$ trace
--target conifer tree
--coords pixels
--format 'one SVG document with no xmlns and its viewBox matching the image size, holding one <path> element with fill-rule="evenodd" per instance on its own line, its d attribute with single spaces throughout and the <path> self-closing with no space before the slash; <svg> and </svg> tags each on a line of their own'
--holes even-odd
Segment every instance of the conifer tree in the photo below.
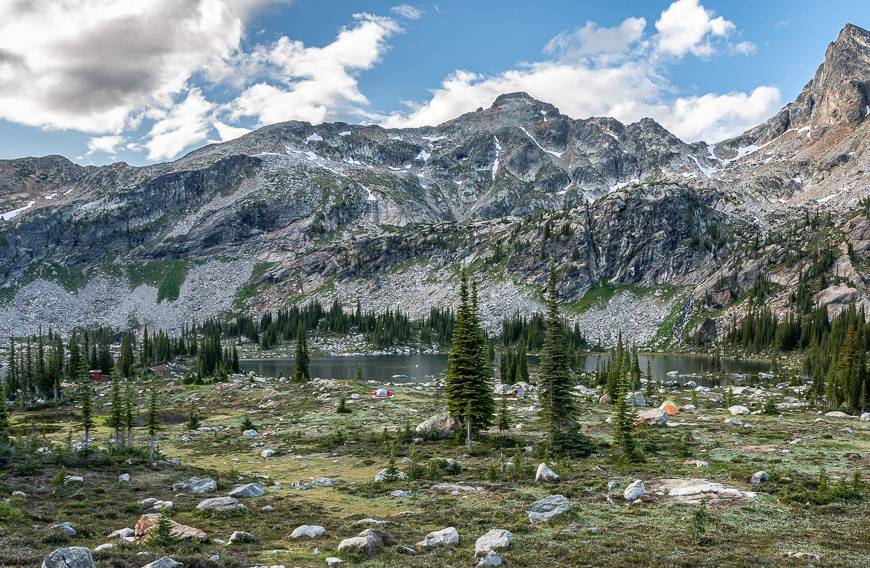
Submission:
<svg viewBox="0 0 870 568">
<path fill-rule="evenodd" d="M 498 420 L 498 426 L 499 432 L 503 434 L 505 432 L 510 428 L 510 419 L 508 414 L 507 403 L 507 396 L 503 394 L 500 399 L 500 406 Z"/>
<path fill-rule="evenodd" d="M 448 400 L 448 410 L 450 415 L 460 420 L 466 428 L 476 432 L 491 426 L 494 404 L 485 361 L 484 340 L 475 311 L 476 303 L 476 293 L 469 297 L 467 277 L 463 270 L 460 275 L 460 299 L 445 379 L 445 390 Z"/>
<path fill-rule="evenodd" d="M 149 395 L 149 403 L 146 424 L 148 434 L 149 460 L 153 462 L 156 443 L 156 436 L 160 429 L 158 398 L 156 386 L 152 378 Z"/>
<path fill-rule="evenodd" d="M 6 382 L 0 385 L 0 455 L 3 455 L 7 451 L 11 444 L 10 427 L 7 409 Z"/>
<path fill-rule="evenodd" d="M 616 398 L 614 401 L 613 418 L 614 430 L 614 444 L 622 447 L 623 454 L 630 459 L 634 457 L 636 447 L 633 433 L 634 425 L 634 417 L 630 406 L 627 401 L 628 394 L 628 373 L 624 373 L 617 381 L 617 389 Z"/>
<path fill-rule="evenodd" d="M 648 400 L 651 399 L 654 393 L 653 386 L 653 380 L 650 360 L 648 357 L 647 362 L 646 381 L 645 390 L 645 396 Z"/>
<path fill-rule="evenodd" d="M 547 313 L 544 342 L 542 347 L 538 381 L 539 389 L 540 416 L 547 432 L 552 450 L 562 454 L 584 454 L 590 451 L 588 439 L 580 433 L 577 417 L 578 412 L 572 392 L 572 386 L 565 357 L 563 329 L 556 298 L 555 270 L 551 267 L 549 278 L 547 296 Z"/>
<path fill-rule="evenodd" d="M 128 447 L 132 447 L 133 431 L 135 424 L 136 413 L 130 381 L 128 380 L 125 385 L 124 391 L 123 412 L 123 422 L 126 433 L 126 443 Z"/>
<path fill-rule="evenodd" d="M 93 411 L 93 387 L 88 363 L 86 358 L 81 358 L 79 366 L 79 387 L 78 398 L 82 408 L 80 422 L 80 426 L 84 433 L 83 444 L 83 449 L 86 454 L 89 450 L 91 434 L 94 426 Z"/>
<path fill-rule="evenodd" d="M 734 405 L 735 402 L 732 385 L 729 385 L 728 389 L 726 392 L 725 403 L 725 407 L 728 408 Z"/>
<path fill-rule="evenodd" d="M 6 388 L 2 394 L 9 399 L 14 399 L 20 387 L 19 384 L 19 372 L 16 357 L 16 353 L 14 337 L 10 336 L 10 345 L 8 353 L 8 363 L 6 379 Z"/>
<path fill-rule="evenodd" d="M 118 362 L 121 375 L 125 378 L 130 378 L 134 362 L 132 339 L 130 334 L 126 334 L 122 337 L 121 344 L 121 350 Z"/>
<path fill-rule="evenodd" d="M 122 429 L 124 420 L 123 411 L 123 403 L 121 395 L 120 378 L 120 372 L 117 366 L 111 371 L 111 396 L 110 401 L 111 405 L 110 424 L 113 429 L 115 448 L 116 451 L 120 451 L 122 446 Z"/>
<path fill-rule="evenodd" d="M 297 331 L 295 354 L 295 364 L 294 377 L 297 382 L 304 382 L 308 381 L 310 377 L 309 368 L 309 358 L 307 340 L 305 328 L 300 320 Z"/>
</svg>

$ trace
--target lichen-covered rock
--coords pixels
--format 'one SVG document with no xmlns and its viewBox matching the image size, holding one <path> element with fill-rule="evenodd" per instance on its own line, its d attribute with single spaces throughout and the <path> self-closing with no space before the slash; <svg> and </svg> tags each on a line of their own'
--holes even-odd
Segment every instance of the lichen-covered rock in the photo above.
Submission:
<svg viewBox="0 0 870 568">
<path fill-rule="evenodd" d="M 461 425 L 458 420 L 445 413 L 431 417 L 419 424 L 416 428 L 416 433 L 424 437 L 432 439 L 443 439 L 453 435 L 460 429 Z"/>
<path fill-rule="evenodd" d="M 572 509 L 572 504 L 567 498 L 562 495 L 552 495 L 532 503 L 527 510 L 528 517 L 531 522 L 536 523 L 548 522 L 553 519 Z"/>
<path fill-rule="evenodd" d="M 57 549 L 44 559 L 42 563 L 42 568 L 97 568 L 90 550 L 84 547 L 68 547 Z"/>
</svg>

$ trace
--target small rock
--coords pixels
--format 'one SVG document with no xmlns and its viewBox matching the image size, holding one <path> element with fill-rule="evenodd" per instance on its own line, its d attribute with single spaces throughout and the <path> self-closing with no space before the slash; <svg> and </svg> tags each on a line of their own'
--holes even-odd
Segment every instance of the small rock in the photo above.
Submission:
<svg viewBox="0 0 870 568">
<path fill-rule="evenodd" d="M 851 416 L 844 412 L 840 411 L 830 411 L 825 413 L 826 418 L 827 417 L 838 418 L 853 418 L 853 416 Z"/>
<path fill-rule="evenodd" d="M 28 496 L 25 492 L 18 490 L 11 492 L 11 496 L 13 497 L 24 498 Z"/>
<path fill-rule="evenodd" d="M 120 475 L 119 474 L 118 481 L 121 482 L 130 482 L 130 477 L 129 473 L 125 473 Z"/>
<path fill-rule="evenodd" d="M 342 560 L 340 558 L 334 557 L 328 557 L 325 559 L 327 566 L 332 567 L 342 564 Z"/>
<path fill-rule="evenodd" d="M 216 497 L 201 501 L 196 507 L 197 510 L 204 511 L 229 512 L 239 512 L 247 510 L 247 507 L 239 502 L 235 497 Z"/>
<path fill-rule="evenodd" d="M 645 493 L 645 485 L 643 481 L 638 479 L 632 483 L 624 490 L 623 495 L 624 499 L 628 501 L 633 501 L 642 497 Z"/>
<path fill-rule="evenodd" d="M 267 459 L 272 457 L 276 454 L 275 450 L 269 449 L 264 449 L 260 454 L 262 458 Z"/>
<path fill-rule="evenodd" d="M 417 542 L 417 545 L 426 548 L 443 545 L 453 545 L 459 543 L 459 535 L 457 530 L 453 527 L 448 527 L 438 531 L 434 531 L 427 534 L 423 541 Z"/>
<path fill-rule="evenodd" d="M 247 438 L 255 438 L 258 434 L 257 430 L 253 429 L 249 429 L 242 432 L 242 435 Z"/>
<path fill-rule="evenodd" d="M 758 471 L 751 476 L 750 483 L 756 485 L 760 484 L 767 481 L 769 477 L 768 473 L 765 471 Z"/>
<path fill-rule="evenodd" d="M 460 429 L 461 425 L 458 420 L 448 414 L 444 413 L 433 416 L 421 423 L 416 428 L 416 433 L 424 437 L 438 439 L 443 439 L 453 435 Z"/>
<path fill-rule="evenodd" d="M 390 492 L 391 497 L 403 498 L 408 497 L 413 493 L 409 490 L 394 490 Z"/>
<path fill-rule="evenodd" d="M 116 547 L 114 543 L 107 543 L 96 546 L 92 552 L 96 554 L 100 553 L 112 550 L 112 549 Z"/>
<path fill-rule="evenodd" d="M 143 568 L 181 568 L 182 564 L 167 556 L 161 558 L 142 567 Z"/>
<path fill-rule="evenodd" d="M 653 426 L 665 426 L 668 422 L 668 414 L 663 410 L 659 408 L 649 409 L 638 414 L 635 421 L 636 425 L 645 424 Z"/>
<path fill-rule="evenodd" d="M 49 527 L 49 529 L 63 533 L 66 537 L 74 537 L 78 535 L 77 531 L 71 523 L 67 522 L 62 523 L 54 524 Z"/>
<path fill-rule="evenodd" d="M 241 485 L 236 487 L 229 492 L 229 497 L 240 498 L 255 498 L 264 495 L 264 489 L 260 484 L 253 483 Z"/>
<path fill-rule="evenodd" d="M 738 418 L 732 418 L 734 417 L 724 420 L 724 424 L 728 425 L 737 426 L 743 426 L 743 421 Z"/>
<path fill-rule="evenodd" d="M 492 551 L 488 551 L 484 557 L 475 565 L 479 568 L 497 567 L 502 565 L 503 562 L 501 558 L 496 552 Z"/>
<path fill-rule="evenodd" d="M 534 523 L 548 522 L 571 509 L 572 505 L 568 499 L 562 495 L 551 495 L 535 502 L 531 504 L 527 510 L 529 520 Z"/>
<path fill-rule="evenodd" d="M 134 530 L 131 528 L 124 528 L 116 530 L 109 534 L 107 538 L 114 538 L 119 539 L 128 538 L 134 536 Z"/>
<path fill-rule="evenodd" d="M 554 483 L 559 481 L 560 477 L 548 467 L 545 463 L 541 463 L 537 468 L 535 477 L 535 481 L 539 483 Z"/>
<path fill-rule="evenodd" d="M 255 537 L 250 533 L 242 531 L 234 531 L 231 535 L 227 542 L 228 545 L 232 545 L 238 543 L 246 543 L 255 542 Z"/>
<path fill-rule="evenodd" d="M 512 533 L 503 529 L 492 529 L 477 539 L 475 546 L 475 556 L 480 556 L 490 551 L 509 547 L 512 541 Z"/>
<path fill-rule="evenodd" d="M 326 534 L 326 530 L 324 527 L 316 525 L 301 525 L 292 531 L 290 538 L 296 539 L 307 538 L 316 538 Z"/>
<path fill-rule="evenodd" d="M 863 422 L 870 422 L 870 412 L 865 412 L 860 415 L 859 420 Z"/>
<path fill-rule="evenodd" d="M 608 482 L 607 487 L 607 491 L 611 491 L 615 490 L 618 486 L 618 482 L 613 480 Z"/>
<path fill-rule="evenodd" d="M 172 486 L 172 492 L 187 492 L 197 494 L 209 493 L 217 490 L 217 484 L 214 479 L 208 478 L 191 477 L 188 481 L 175 483 Z"/>
<path fill-rule="evenodd" d="M 393 481 L 398 480 L 403 480 L 407 478 L 407 474 L 405 472 L 397 470 L 391 473 L 387 467 L 378 471 L 374 479 L 375 482 Z"/>
<path fill-rule="evenodd" d="M 82 476 L 73 475 L 69 475 L 64 478 L 64 484 L 77 483 L 81 483 L 84 481 Z"/>
<path fill-rule="evenodd" d="M 742 415 L 746 415 L 750 414 L 750 410 L 746 406 L 740 405 L 733 405 L 727 409 L 729 413 L 733 416 Z"/>
</svg>

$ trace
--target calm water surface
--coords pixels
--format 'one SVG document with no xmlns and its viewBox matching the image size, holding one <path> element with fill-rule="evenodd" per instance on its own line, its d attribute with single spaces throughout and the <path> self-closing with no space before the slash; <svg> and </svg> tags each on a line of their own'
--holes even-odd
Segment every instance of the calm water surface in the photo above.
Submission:
<svg viewBox="0 0 870 568">
<path fill-rule="evenodd" d="M 442 377 L 447 365 L 447 354 L 412 354 L 341 356 L 312 358 L 310 364 L 311 377 L 350 379 L 355 378 L 357 367 L 361 369 L 363 379 L 396 382 L 420 382 Z M 707 382 L 719 383 L 718 377 L 713 381 L 701 380 L 697 377 L 669 377 L 668 372 L 676 371 L 681 375 L 692 375 L 706 373 L 720 373 L 713 359 L 704 356 L 677 354 L 642 354 L 638 356 L 641 369 L 645 374 L 649 360 L 653 376 L 657 381 L 672 380 L 694 380 L 700 384 Z M 240 364 L 243 371 L 252 371 L 262 376 L 291 376 L 293 369 L 293 358 L 241 359 Z M 766 372 L 770 369 L 769 361 L 724 359 L 721 362 L 721 373 L 730 377 L 734 373 L 755 377 L 760 372 Z M 594 371 L 598 365 L 604 365 L 609 358 L 609 354 L 588 354 L 585 359 L 584 371 Z M 530 367 L 537 365 L 537 358 L 529 356 Z"/>
</svg>

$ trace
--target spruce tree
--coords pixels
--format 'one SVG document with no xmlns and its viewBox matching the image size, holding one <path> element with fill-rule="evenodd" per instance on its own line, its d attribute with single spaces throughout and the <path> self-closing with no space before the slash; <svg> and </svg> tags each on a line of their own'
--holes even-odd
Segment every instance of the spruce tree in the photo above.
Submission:
<svg viewBox="0 0 870 568">
<path fill-rule="evenodd" d="M 624 373 L 618 380 L 617 385 L 616 399 L 614 401 L 613 417 L 614 431 L 614 444 L 622 447 L 624 455 L 630 459 L 634 458 L 636 446 L 633 433 L 634 425 L 634 418 L 631 406 L 627 403 L 627 398 L 629 394 L 628 373 Z"/>
<path fill-rule="evenodd" d="M 5 382 L 0 385 L 0 455 L 4 455 L 11 445 L 10 427 L 7 408 L 6 385 Z"/>
<path fill-rule="evenodd" d="M 123 412 L 123 422 L 126 433 L 126 443 L 128 447 L 132 446 L 133 434 L 133 430 L 135 423 L 136 413 L 130 381 L 128 380 L 125 385 L 124 391 Z"/>
<path fill-rule="evenodd" d="M 460 275 L 460 300 L 454 327 L 453 338 L 445 379 L 445 390 L 448 400 L 448 410 L 450 415 L 460 420 L 466 428 L 476 432 L 491 426 L 494 407 L 491 387 L 489 383 L 489 374 L 486 369 L 483 335 L 475 312 L 476 298 L 469 296 L 467 277 L 463 270 Z"/>
<path fill-rule="evenodd" d="M 153 462 L 156 443 L 156 436 L 160 429 L 158 398 L 156 386 L 152 378 L 149 395 L 149 403 L 146 423 L 149 439 L 148 438 L 149 454 L 149 460 Z"/>
<path fill-rule="evenodd" d="M 123 404 L 120 385 L 120 372 L 117 366 L 112 370 L 111 377 L 111 397 L 110 401 L 111 405 L 110 424 L 113 429 L 115 448 L 116 451 L 120 451 L 122 446 L 122 429 L 124 420 L 123 413 Z"/>
<path fill-rule="evenodd" d="M 297 382 L 304 382 L 308 381 L 310 377 L 309 368 L 309 358 L 307 340 L 305 328 L 301 320 L 297 330 L 295 354 L 295 364 L 294 377 Z"/>
<path fill-rule="evenodd" d="M 588 439 L 580 433 L 577 417 L 578 412 L 572 392 L 572 386 L 565 356 L 563 330 L 556 297 L 555 270 L 551 267 L 549 278 L 547 296 L 547 314 L 544 340 L 542 348 L 538 382 L 539 386 L 539 413 L 549 437 L 551 449 L 559 454 L 586 454 L 590 451 Z"/>
<path fill-rule="evenodd" d="M 507 403 L 507 396 L 503 394 L 500 399 L 500 405 L 498 419 L 498 426 L 499 432 L 503 434 L 505 432 L 510 428 L 510 419 L 508 414 Z"/>
<path fill-rule="evenodd" d="M 6 397 L 4 400 L 11 399 L 15 399 L 18 391 L 20 387 L 18 382 L 19 378 L 19 372 L 16 358 L 16 354 L 14 338 L 10 335 L 10 345 L 8 355 L 8 364 L 5 389 L 2 394 Z"/>
<path fill-rule="evenodd" d="M 80 422 L 80 426 L 84 433 L 83 444 L 83 449 L 86 454 L 89 450 L 91 434 L 94 427 L 93 410 L 93 387 L 87 358 L 80 358 L 79 373 L 79 381 L 78 398 L 82 408 Z"/>
</svg>

